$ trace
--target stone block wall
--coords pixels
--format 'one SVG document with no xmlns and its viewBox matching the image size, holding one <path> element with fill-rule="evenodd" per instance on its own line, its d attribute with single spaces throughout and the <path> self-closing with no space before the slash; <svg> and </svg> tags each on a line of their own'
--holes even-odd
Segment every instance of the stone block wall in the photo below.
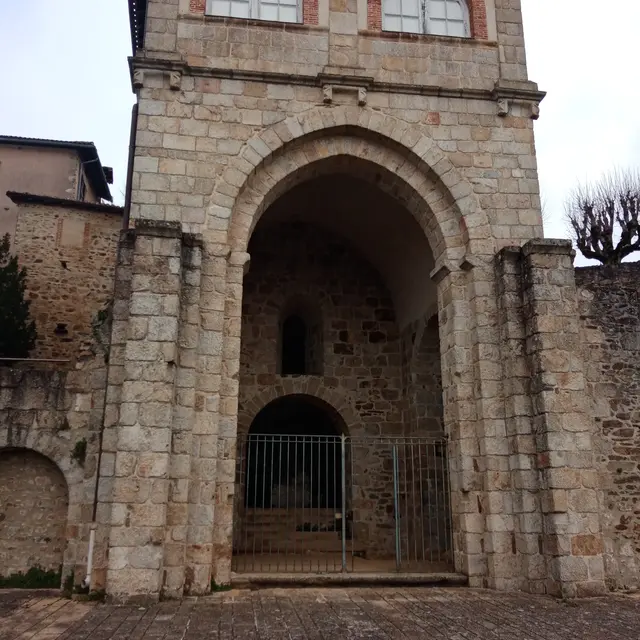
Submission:
<svg viewBox="0 0 640 640">
<path fill-rule="evenodd" d="M 104 309 L 112 298 L 118 234 L 122 223 L 122 209 L 113 206 L 113 214 L 60 206 L 24 203 L 17 206 L 18 216 L 12 250 L 18 255 L 19 263 L 27 269 L 27 292 L 31 305 L 31 317 L 35 320 L 38 338 L 30 357 L 68 359 L 73 363 L 81 354 L 89 352 L 94 341 L 92 322 L 100 310 Z"/>
<path fill-rule="evenodd" d="M 613 589 L 637 588 L 640 584 L 640 264 L 636 262 L 613 267 L 589 267 L 576 269 L 580 318 L 582 353 L 586 364 L 587 394 L 595 421 L 594 439 L 601 494 L 600 510 L 604 537 L 605 574 L 608 586 Z"/>
<path fill-rule="evenodd" d="M 29 450 L 0 451 L 0 575 L 7 576 L 15 573 L 28 571 L 31 567 L 40 567 L 44 570 L 58 571 L 62 565 L 66 544 L 68 497 L 67 483 L 62 473 L 52 461 Z"/>
<path fill-rule="evenodd" d="M 34 365 L 10 368 L 0 366 L 0 472 L 2 492 L 0 499 L 0 574 L 4 575 L 16 571 L 25 571 L 36 565 L 56 570 L 63 564 L 63 577 L 74 572 L 77 585 L 84 577 L 98 456 L 106 369 L 102 355 L 79 363 L 73 370 L 35 369 Z"/>
<path fill-rule="evenodd" d="M 205 2 L 191 3 L 187 0 L 153 0 L 149 3 L 145 48 L 149 56 L 172 56 L 194 66 L 276 73 L 298 74 L 319 73 L 326 67 L 346 67 L 351 75 L 373 76 L 377 80 L 402 83 L 482 88 L 494 83 L 501 75 L 510 80 L 526 80 L 524 48 L 520 9 L 509 0 L 469 0 L 472 38 L 446 38 L 428 35 L 382 32 L 380 0 L 341 2 L 334 0 L 305 1 L 302 5 L 302 24 L 228 18 L 205 15 Z M 373 51 L 367 44 L 378 40 L 383 46 Z M 504 46 L 499 58 L 497 43 Z M 476 58 L 473 49 L 484 52 Z"/>
<path fill-rule="evenodd" d="M 341 399 L 337 406 L 345 404 L 354 410 L 343 417 L 346 434 L 355 438 L 403 435 L 407 401 L 403 384 L 403 364 L 400 336 L 390 295 L 379 275 L 355 250 L 339 238 L 319 229 L 302 224 L 282 224 L 257 230 L 250 245 L 251 265 L 244 282 L 239 405 L 240 421 L 237 435 L 245 437 L 252 418 L 264 407 L 265 399 L 272 399 L 273 393 L 289 394 L 288 386 L 297 376 L 280 375 L 279 370 L 281 324 L 292 300 L 305 300 L 319 309 L 323 332 L 322 375 L 305 376 L 313 396 L 335 396 Z M 389 471 L 390 448 L 360 443 L 351 448 L 354 521 L 358 542 L 367 545 L 369 557 L 393 554 L 393 538 L 388 516 L 392 508 L 392 477 Z"/>
<path fill-rule="evenodd" d="M 242 341 L 239 411 L 254 412 L 263 408 L 255 404 L 272 385 L 280 383 L 285 376 L 278 375 L 279 335 L 283 312 L 291 299 L 307 299 L 321 308 L 324 352 L 323 375 L 317 377 L 317 386 L 329 389 L 349 399 L 358 416 L 356 424 L 347 424 L 348 434 L 354 436 L 402 435 L 404 411 L 401 346 L 392 301 L 378 274 L 348 246 L 332 235 L 304 225 L 279 225 L 274 228 L 256 233 L 251 244 L 251 266 L 244 282 Z"/>
</svg>

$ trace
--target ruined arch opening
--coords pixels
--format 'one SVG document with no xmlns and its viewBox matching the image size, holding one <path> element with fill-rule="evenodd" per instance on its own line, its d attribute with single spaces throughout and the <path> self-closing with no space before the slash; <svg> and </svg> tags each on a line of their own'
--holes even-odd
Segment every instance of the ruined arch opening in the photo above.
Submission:
<svg viewBox="0 0 640 640">
<path fill-rule="evenodd" d="M 60 570 L 66 545 L 66 532 L 69 498 L 68 486 L 64 476 L 56 464 L 46 457 L 32 450 L 11 448 L 0 450 L 0 574 L 4 576 L 20 572 L 24 573 L 34 566 L 46 570 Z"/>
<path fill-rule="evenodd" d="M 325 402 L 308 395 L 296 394 L 276 399 L 264 407 L 255 417 L 249 430 L 246 445 L 246 471 L 245 504 L 247 508 L 282 509 L 339 509 L 341 505 L 341 486 L 340 437 L 346 427 L 338 413 Z"/>
</svg>

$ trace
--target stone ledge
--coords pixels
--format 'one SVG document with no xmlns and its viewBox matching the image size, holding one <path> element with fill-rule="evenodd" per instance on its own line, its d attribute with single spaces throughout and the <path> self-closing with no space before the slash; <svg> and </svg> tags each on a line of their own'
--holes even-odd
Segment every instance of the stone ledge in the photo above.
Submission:
<svg viewBox="0 0 640 640">
<path fill-rule="evenodd" d="M 458 573 L 380 573 L 376 572 L 348 573 L 309 574 L 297 573 L 245 573 L 239 574 L 231 572 L 231 587 L 236 588 L 250 588 L 260 586 L 274 587 L 279 586 L 300 587 L 307 586 L 311 587 L 352 585 L 369 586 L 395 585 L 432 586 L 436 585 L 445 586 L 467 586 L 469 577 Z"/>
<path fill-rule="evenodd" d="M 551 254 L 575 256 L 575 252 L 570 240 L 562 239 L 552 239 L 542 238 L 528 241 L 522 248 L 522 254 L 526 257 L 535 254 Z"/>
<path fill-rule="evenodd" d="M 182 235 L 182 223 L 179 221 L 161 221 L 142 219 L 137 219 L 133 231 L 136 236 L 164 237 L 167 238 L 180 238 Z"/>
</svg>

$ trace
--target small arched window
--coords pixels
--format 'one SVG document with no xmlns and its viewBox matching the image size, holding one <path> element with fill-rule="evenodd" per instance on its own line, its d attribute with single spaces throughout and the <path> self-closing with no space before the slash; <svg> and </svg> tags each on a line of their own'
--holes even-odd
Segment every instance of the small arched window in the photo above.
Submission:
<svg viewBox="0 0 640 640">
<path fill-rule="evenodd" d="M 383 0 L 383 30 L 414 33 L 422 33 L 460 37 L 470 37 L 470 27 L 469 12 L 466 0 Z"/>
<path fill-rule="evenodd" d="M 297 315 L 290 315 L 284 321 L 282 325 L 282 342 L 281 346 L 282 350 L 281 373 L 285 375 L 299 374 L 303 375 L 308 373 L 307 358 L 307 328 L 304 320 Z"/>
<path fill-rule="evenodd" d="M 281 311 L 279 327 L 279 340 L 277 372 L 283 375 L 323 375 L 323 330 L 322 315 L 316 303 L 305 296 L 295 296 L 286 302 Z"/>
</svg>

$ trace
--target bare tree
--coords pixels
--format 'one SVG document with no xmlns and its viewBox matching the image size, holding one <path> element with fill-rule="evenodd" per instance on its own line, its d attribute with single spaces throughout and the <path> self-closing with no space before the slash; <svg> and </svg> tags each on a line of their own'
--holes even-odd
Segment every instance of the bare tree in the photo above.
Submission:
<svg viewBox="0 0 640 640">
<path fill-rule="evenodd" d="M 571 195 L 566 204 L 566 216 L 571 228 L 578 248 L 586 258 L 595 259 L 606 265 L 620 264 L 625 257 L 640 249 L 640 172 L 636 171 L 615 172 L 605 176 L 595 184 L 578 187 Z"/>
</svg>

